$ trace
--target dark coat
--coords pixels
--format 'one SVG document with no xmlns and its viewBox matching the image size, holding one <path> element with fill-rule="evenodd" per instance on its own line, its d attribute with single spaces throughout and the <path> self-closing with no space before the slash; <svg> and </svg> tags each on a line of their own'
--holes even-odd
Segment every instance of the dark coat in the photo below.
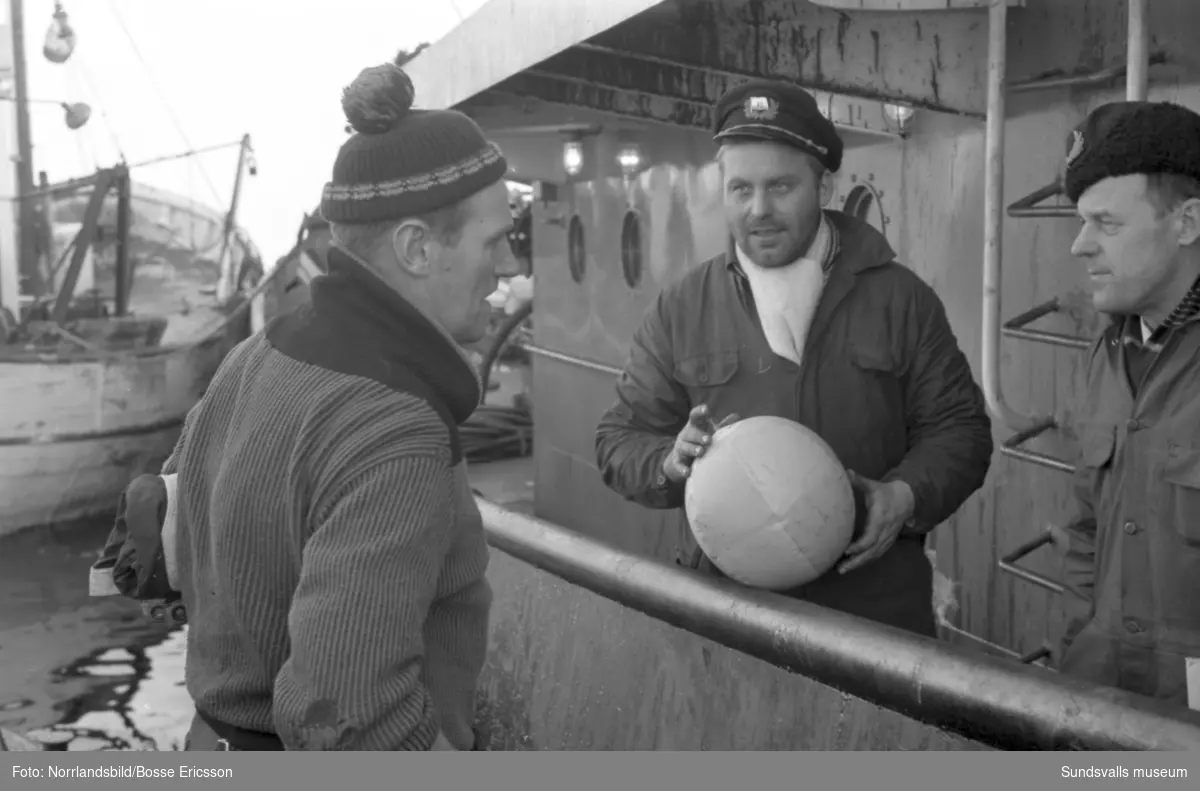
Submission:
<svg viewBox="0 0 1200 791">
<path fill-rule="evenodd" d="M 1097 682 L 1187 706 L 1186 657 L 1200 658 L 1200 363 L 1200 320 L 1172 330 L 1135 394 L 1130 385 L 1122 339 L 1133 329 L 1130 322 L 1113 324 L 1093 345 L 1086 369 L 1085 402 L 1077 429 L 1081 453 L 1075 477 L 1079 514 L 1070 524 L 1066 568 L 1072 617 L 1068 623 L 1061 671 Z"/>
<path fill-rule="evenodd" d="M 707 261 L 662 291 L 633 338 L 628 364 L 618 382 L 616 403 L 602 416 L 597 433 L 597 462 L 607 485 L 628 499 L 651 508 L 681 508 L 683 486 L 658 487 L 661 466 L 693 405 L 708 404 L 716 421 L 733 412 L 742 417 L 778 416 L 798 421 L 824 438 L 845 466 L 870 479 L 907 481 L 916 496 L 916 522 L 885 556 L 849 574 L 829 573 L 789 595 L 924 634 L 936 635 L 932 598 L 932 568 L 923 550 L 924 534 L 953 514 L 984 482 L 993 450 L 992 427 L 981 392 L 956 341 L 939 298 L 917 275 L 897 262 L 887 239 L 868 225 L 841 212 L 830 211 L 836 246 L 834 262 L 809 334 L 802 368 L 772 352 L 761 329 L 748 283 L 732 252 Z M 681 519 L 679 563 L 715 573 Z"/>
</svg>

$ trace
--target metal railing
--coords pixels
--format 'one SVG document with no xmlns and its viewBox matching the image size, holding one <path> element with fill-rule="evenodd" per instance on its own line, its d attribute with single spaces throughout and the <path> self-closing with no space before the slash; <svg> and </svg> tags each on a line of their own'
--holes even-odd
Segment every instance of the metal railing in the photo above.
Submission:
<svg viewBox="0 0 1200 791">
<path fill-rule="evenodd" d="M 1200 712 L 966 649 L 800 601 L 697 574 L 622 551 L 547 522 L 509 511 L 481 498 L 478 502 L 490 545 L 520 561 L 653 618 L 941 730 L 1005 750 L 1200 750 Z"/>
</svg>

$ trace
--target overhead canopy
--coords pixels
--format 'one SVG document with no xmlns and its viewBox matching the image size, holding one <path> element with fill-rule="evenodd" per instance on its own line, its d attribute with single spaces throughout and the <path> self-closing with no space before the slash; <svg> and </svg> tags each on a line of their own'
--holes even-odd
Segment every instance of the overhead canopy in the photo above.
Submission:
<svg viewBox="0 0 1200 791">
<path fill-rule="evenodd" d="M 663 0 L 568 0 L 560 3 L 541 0 L 489 0 L 483 6 L 405 67 L 414 83 L 417 105 L 427 109 L 444 109 L 455 105 L 540 62 L 659 4 Z"/>
<path fill-rule="evenodd" d="M 418 107 L 442 108 L 526 98 L 685 126 L 708 126 L 713 102 L 731 85 L 754 76 L 792 80 L 817 91 L 838 95 L 844 117 L 833 120 L 865 127 L 882 124 L 880 106 L 893 103 L 983 117 L 986 97 L 986 0 L 743 0 L 493 0 L 406 66 L 415 83 Z M 1025 0 L 1007 0 L 1009 5 L 1022 6 Z"/>
</svg>

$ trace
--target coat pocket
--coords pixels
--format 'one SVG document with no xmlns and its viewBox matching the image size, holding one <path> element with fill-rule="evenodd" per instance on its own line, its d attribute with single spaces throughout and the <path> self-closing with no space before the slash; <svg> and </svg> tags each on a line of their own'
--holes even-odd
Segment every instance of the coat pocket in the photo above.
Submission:
<svg viewBox="0 0 1200 791">
<path fill-rule="evenodd" d="M 1167 517 L 1181 537 L 1188 545 L 1200 548 L 1200 449 L 1175 445 L 1169 448 L 1163 469 L 1162 478 L 1168 489 Z"/>
<path fill-rule="evenodd" d="M 691 391 L 701 391 L 706 388 L 726 385 L 734 378 L 739 366 L 737 351 L 729 352 L 714 352 L 682 359 L 676 363 L 674 373 L 676 380 Z"/>
<path fill-rule="evenodd" d="M 1079 440 L 1080 462 L 1083 467 L 1093 470 L 1101 470 L 1109 466 L 1114 456 L 1116 437 L 1116 425 L 1108 423 L 1087 423 L 1078 432 Z"/>
</svg>

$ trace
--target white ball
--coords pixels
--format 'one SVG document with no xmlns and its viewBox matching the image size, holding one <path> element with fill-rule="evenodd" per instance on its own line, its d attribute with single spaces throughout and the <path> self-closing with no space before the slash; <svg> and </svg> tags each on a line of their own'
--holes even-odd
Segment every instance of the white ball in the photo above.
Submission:
<svg viewBox="0 0 1200 791">
<path fill-rule="evenodd" d="M 777 417 L 752 417 L 718 430 L 705 454 L 696 459 L 686 485 L 685 510 L 694 538 L 711 561 L 727 576 L 747 586 L 772 590 L 785 590 L 803 585 L 823 575 L 842 557 L 853 536 L 855 504 L 849 477 L 831 448 L 814 432 L 794 421 Z"/>
</svg>

